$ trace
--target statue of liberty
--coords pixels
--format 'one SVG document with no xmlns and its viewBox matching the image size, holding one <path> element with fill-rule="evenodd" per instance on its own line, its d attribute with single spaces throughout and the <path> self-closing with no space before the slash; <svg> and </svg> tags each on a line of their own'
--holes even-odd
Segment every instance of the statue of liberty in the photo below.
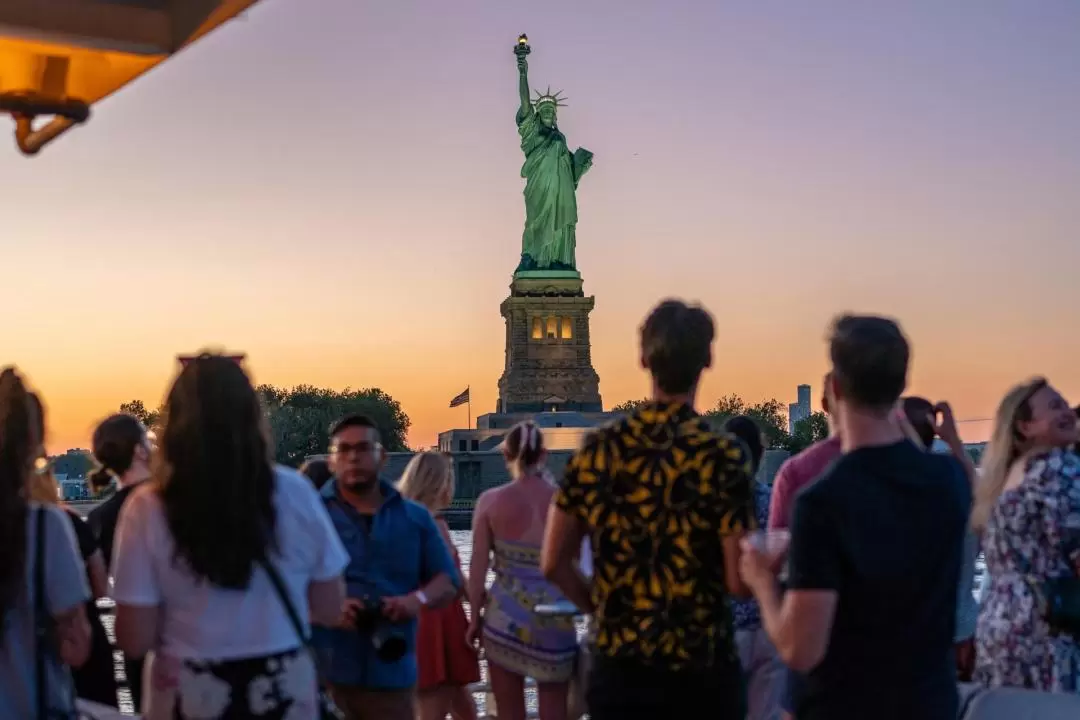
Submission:
<svg viewBox="0 0 1080 720">
<path fill-rule="evenodd" d="M 520 104 L 516 119 L 525 160 L 520 174 L 526 181 L 525 191 L 526 220 L 522 241 L 522 256 L 517 271 L 540 270 L 576 270 L 576 225 L 578 220 L 576 190 L 579 180 L 592 166 L 593 154 L 582 147 L 571 153 L 568 149 L 566 139 L 557 126 L 557 108 L 564 105 L 560 92 L 538 92 L 534 100 L 530 93 L 527 57 L 530 51 L 526 35 L 521 35 L 515 50 L 519 72 L 519 90 Z"/>
</svg>

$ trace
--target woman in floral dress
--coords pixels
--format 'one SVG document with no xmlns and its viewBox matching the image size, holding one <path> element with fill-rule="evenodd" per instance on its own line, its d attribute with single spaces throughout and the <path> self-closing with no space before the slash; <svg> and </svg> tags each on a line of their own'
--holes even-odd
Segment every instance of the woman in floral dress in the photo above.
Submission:
<svg viewBox="0 0 1080 720">
<path fill-rule="evenodd" d="M 1080 694 L 1080 641 L 1075 637 L 1053 633 L 1038 606 L 1035 589 L 1051 578 L 1080 575 L 1080 458 L 1071 450 L 1077 439 L 1076 416 L 1063 399 L 1045 380 L 1038 379 L 1012 389 L 1002 402 L 995 419 L 994 432 L 985 457 L 972 520 L 973 528 L 984 533 L 983 544 L 991 586 L 980 614 L 976 636 L 977 659 L 976 680 L 989 687 L 1006 686 Z"/>
</svg>

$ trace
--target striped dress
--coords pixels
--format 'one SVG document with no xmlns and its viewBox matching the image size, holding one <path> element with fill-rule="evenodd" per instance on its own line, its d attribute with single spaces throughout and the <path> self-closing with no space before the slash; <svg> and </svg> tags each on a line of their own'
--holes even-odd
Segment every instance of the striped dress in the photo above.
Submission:
<svg viewBox="0 0 1080 720">
<path fill-rule="evenodd" d="M 503 669 L 540 682 L 566 682 L 572 677 L 578 647 L 573 619 L 569 617 L 539 617 L 533 611 L 536 605 L 567 602 L 565 597 L 542 576 L 539 567 L 540 547 L 497 539 L 494 543 L 494 562 L 495 581 L 488 594 L 483 627 L 483 645 L 487 661 Z"/>
</svg>

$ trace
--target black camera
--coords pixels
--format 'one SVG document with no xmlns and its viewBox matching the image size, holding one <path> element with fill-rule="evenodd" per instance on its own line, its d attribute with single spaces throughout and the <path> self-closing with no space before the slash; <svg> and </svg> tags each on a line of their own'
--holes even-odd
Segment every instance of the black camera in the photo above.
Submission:
<svg viewBox="0 0 1080 720">
<path fill-rule="evenodd" d="M 401 628 L 397 627 L 383 615 L 381 599 L 377 597 L 366 596 L 361 599 L 362 608 L 356 611 L 355 631 L 369 639 L 380 661 L 387 663 L 393 663 L 402 659 L 407 651 L 407 641 L 404 633 Z"/>
</svg>

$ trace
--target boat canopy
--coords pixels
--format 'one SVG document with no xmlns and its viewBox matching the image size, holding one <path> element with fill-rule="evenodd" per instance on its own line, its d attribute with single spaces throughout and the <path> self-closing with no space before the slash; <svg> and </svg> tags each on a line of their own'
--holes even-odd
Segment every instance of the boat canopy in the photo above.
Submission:
<svg viewBox="0 0 1080 720">
<path fill-rule="evenodd" d="M 259 0 L 1 0 L 0 5 L 0 112 L 12 115 L 16 122 L 16 139 L 20 149 L 29 156 L 74 125 L 89 119 L 90 107 L 255 4 Z"/>
</svg>

